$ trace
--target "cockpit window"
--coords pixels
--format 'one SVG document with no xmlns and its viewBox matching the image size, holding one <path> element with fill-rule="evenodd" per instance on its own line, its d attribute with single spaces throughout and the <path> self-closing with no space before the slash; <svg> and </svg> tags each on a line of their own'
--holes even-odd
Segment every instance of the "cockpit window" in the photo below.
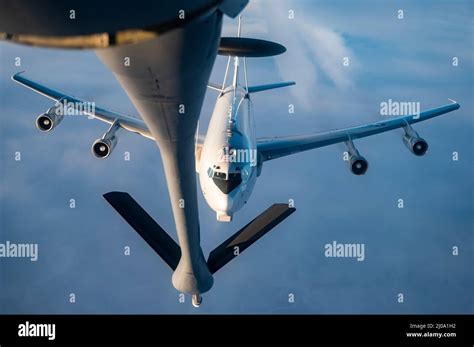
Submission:
<svg viewBox="0 0 474 347">
<path fill-rule="evenodd" d="M 228 177 L 225 173 L 219 172 L 214 172 L 213 181 L 216 185 L 224 194 L 228 194 L 232 191 L 239 186 L 242 181 L 241 175 L 240 172 L 230 173 L 229 172 Z"/>
<path fill-rule="evenodd" d="M 217 178 L 222 180 L 226 180 L 227 176 L 226 173 L 222 172 L 216 172 L 218 171 L 214 172 L 214 176 L 212 177 Z"/>
</svg>

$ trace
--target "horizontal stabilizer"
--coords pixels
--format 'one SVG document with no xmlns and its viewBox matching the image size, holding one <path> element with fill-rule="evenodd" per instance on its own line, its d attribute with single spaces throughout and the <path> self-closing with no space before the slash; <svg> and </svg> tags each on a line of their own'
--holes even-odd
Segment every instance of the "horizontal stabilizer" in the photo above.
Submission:
<svg viewBox="0 0 474 347">
<path fill-rule="evenodd" d="M 222 89 L 222 85 L 216 84 L 218 83 L 208 82 L 208 88 L 211 89 L 215 90 L 216 91 L 221 92 L 223 88 Z"/>
<path fill-rule="evenodd" d="M 248 87 L 248 93 L 254 93 L 268 90 L 285 87 L 294 85 L 297 84 L 293 81 L 289 81 L 291 82 L 286 82 L 271 84 L 255 86 L 252 86 Z"/>
<path fill-rule="evenodd" d="M 294 212 L 296 208 L 291 208 L 286 204 L 274 204 L 237 232 L 210 253 L 207 263 L 210 271 L 212 274 L 216 272 L 264 235 Z"/>
<path fill-rule="evenodd" d="M 250 57 L 267 57 L 281 54 L 285 52 L 286 48 L 280 44 L 269 41 L 251 38 L 233 37 L 222 37 L 220 41 L 220 45 L 218 49 L 218 54 L 227 56 Z"/>
<path fill-rule="evenodd" d="M 104 197 L 112 206 L 135 230 L 172 269 L 175 270 L 179 262 L 181 255 L 181 251 L 178 245 L 154 220 L 127 192 L 110 192 L 103 195 Z"/>
</svg>

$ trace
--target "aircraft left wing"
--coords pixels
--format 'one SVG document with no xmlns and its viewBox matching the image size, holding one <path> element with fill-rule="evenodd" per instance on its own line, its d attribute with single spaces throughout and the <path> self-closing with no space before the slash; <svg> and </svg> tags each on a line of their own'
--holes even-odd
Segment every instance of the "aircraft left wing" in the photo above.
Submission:
<svg viewBox="0 0 474 347">
<path fill-rule="evenodd" d="M 81 113 L 109 124 L 113 125 L 118 128 L 122 128 L 128 131 L 139 134 L 149 139 L 154 140 L 154 138 L 151 134 L 146 125 L 142 120 L 129 116 L 124 115 L 104 108 L 95 106 L 95 103 L 93 108 L 87 107 L 81 108 Z M 76 98 L 45 86 L 31 80 L 26 77 L 20 72 L 12 76 L 12 80 L 54 101 L 63 103 L 78 108 L 82 105 L 88 104 L 87 102 Z M 88 111 L 89 108 L 92 111 Z"/>
<path fill-rule="evenodd" d="M 385 132 L 399 128 L 405 128 L 409 136 L 416 134 L 410 126 L 412 124 L 424 121 L 455 110 L 459 109 L 460 105 L 451 99 L 452 103 L 441 107 L 421 112 L 420 114 L 404 116 L 385 120 L 377 122 L 348 128 L 313 134 L 300 135 L 284 137 L 262 138 L 258 139 L 257 144 L 257 150 L 262 156 L 263 161 L 270 160 L 289 155 L 308 150 L 343 142 L 351 142 L 355 139 L 366 137 Z"/>
</svg>

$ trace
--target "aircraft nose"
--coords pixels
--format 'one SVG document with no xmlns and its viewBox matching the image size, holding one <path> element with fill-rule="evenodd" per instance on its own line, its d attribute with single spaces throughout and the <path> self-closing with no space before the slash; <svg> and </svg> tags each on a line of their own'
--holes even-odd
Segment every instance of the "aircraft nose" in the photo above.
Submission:
<svg viewBox="0 0 474 347">
<path fill-rule="evenodd" d="M 216 216 L 218 221 L 223 222 L 228 222 L 232 221 L 233 212 L 232 209 L 234 202 L 234 200 L 228 195 L 224 197 L 219 201 L 218 207 L 216 210 Z"/>
<path fill-rule="evenodd" d="M 233 199 L 229 195 L 225 195 L 227 196 L 221 198 L 219 202 L 218 210 L 225 212 L 227 212 L 231 210 L 233 206 Z"/>
</svg>

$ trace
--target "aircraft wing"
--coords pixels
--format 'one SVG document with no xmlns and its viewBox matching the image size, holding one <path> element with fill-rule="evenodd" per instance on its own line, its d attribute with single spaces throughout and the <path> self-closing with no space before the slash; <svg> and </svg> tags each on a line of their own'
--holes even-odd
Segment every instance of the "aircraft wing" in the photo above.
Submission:
<svg viewBox="0 0 474 347">
<path fill-rule="evenodd" d="M 419 115 L 411 115 L 393 118 L 373 123 L 325 132 L 313 134 L 300 135 L 284 137 L 262 138 L 258 139 L 257 144 L 257 150 L 262 156 L 264 161 L 270 160 L 289 155 L 308 150 L 370 136 L 378 134 L 430 119 L 449 112 L 459 109 L 460 105 L 453 100 L 452 103 L 441 107 L 421 112 Z"/>
<path fill-rule="evenodd" d="M 96 106 L 93 108 L 95 112 L 84 111 L 83 114 L 109 124 L 113 124 L 115 122 L 119 127 L 132 132 L 137 133 L 149 139 L 154 140 L 154 139 L 146 125 L 142 120 L 129 116 L 123 115 L 119 113 Z M 67 102 L 67 104 L 76 105 L 86 104 L 87 102 L 55 90 L 28 79 L 21 72 L 12 76 L 12 80 L 48 98 L 57 102 L 61 101 L 61 103 Z"/>
</svg>

